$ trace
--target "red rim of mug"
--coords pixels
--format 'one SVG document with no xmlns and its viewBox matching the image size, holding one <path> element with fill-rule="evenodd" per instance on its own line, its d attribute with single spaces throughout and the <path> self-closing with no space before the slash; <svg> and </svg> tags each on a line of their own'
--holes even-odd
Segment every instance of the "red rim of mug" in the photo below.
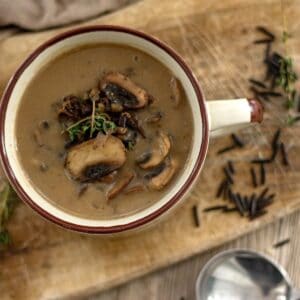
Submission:
<svg viewBox="0 0 300 300">
<path fill-rule="evenodd" d="M 11 78 L 4 92 L 0 105 L 0 122 L 1 126 L 0 139 L 0 153 L 3 168 L 11 184 L 21 199 L 28 205 L 46 219 L 65 228 L 80 232 L 99 234 L 109 234 L 131 230 L 147 224 L 156 219 L 175 205 L 184 195 L 195 181 L 200 171 L 206 155 L 208 144 L 209 127 L 204 95 L 201 88 L 191 70 L 181 57 L 171 48 L 156 38 L 153 37 L 140 31 L 120 26 L 104 25 L 97 25 L 78 28 L 62 33 L 47 41 L 40 46 L 24 61 Z M 53 215 L 39 206 L 36 202 L 32 200 L 24 190 L 21 184 L 16 177 L 8 161 L 5 140 L 4 126 L 7 107 L 14 87 L 24 71 L 44 50 L 60 41 L 73 36 L 96 31 L 111 31 L 125 33 L 144 39 L 160 48 L 174 59 L 181 67 L 189 79 L 197 96 L 202 120 L 203 135 L 201 145 L 196 162 L 189 176 L 185 182 L 172 198 L 160 208 L 148 215 L 142 218 L 125 224 L 105 227 L 101 226 L 96 227 L 77 224 L 66 221 Z"/>
</svg>

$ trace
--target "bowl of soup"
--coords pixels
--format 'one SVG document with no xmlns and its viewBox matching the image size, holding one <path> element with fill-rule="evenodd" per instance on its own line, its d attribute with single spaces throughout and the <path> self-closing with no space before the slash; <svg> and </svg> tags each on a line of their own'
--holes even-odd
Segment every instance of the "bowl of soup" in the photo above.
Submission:
<svg viewBox="0 0 300 300">
<path fill-rule="evenodd" d="M 138 229 L 158 220 L 183 200 L 195 182 L 205 159 L 208 145 L 209 123 L 207 109 L 202 91 L 190 69 L 174 50 L 153 37 L 128 28 L 113 26 L 94 26 L 81 28 L 64 33 L 44 43 L 25 60 L 10 81 L 3 95 L 0 114 L 1 128 L 1 159 L 5 172 L 21 199 L 46 219 L 66 228 L 85 233 L 110 234 Z M 239 109 L 245 111 L 238 123 L 246 123 L 260 118 L 261 112 L 256 102 L 239 99 Z"/>
</svg>

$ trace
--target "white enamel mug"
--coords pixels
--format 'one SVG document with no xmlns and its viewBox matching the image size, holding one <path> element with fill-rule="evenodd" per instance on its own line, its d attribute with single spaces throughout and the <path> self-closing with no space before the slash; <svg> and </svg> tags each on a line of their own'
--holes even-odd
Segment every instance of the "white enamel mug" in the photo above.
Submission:
<svg viewBox="0 0 300 300">
<path fill-rule="evenodd" d="M 7 86 L 0 105 L 1 139 L 0 151 L 2 164 L 6 174 L 15 190 L 23 201 L 45 218 L 66 228 L 81 232 L 100 234 L 113 234 L 142 228 L 160 219 L 182 202 L 195 183 L 203 165 L 206 155 L 210 137 L 253 122 L 262 122 L 263 108 L 257 100 L 239 99 L 206 102 L 200 85 L 197 81 L 191 70 L 180 56 L 168 46 L 157 39 L 146 34 L 135 30 L 117 26 L 105 26 L 101 25 L 81 28 L 63 33 L 44 43 L 27 58 L 12 77 Z M 192 121 L 194 125 L 193 140 L 188 161 L 182 175 L 173 182 L 170 191 L 151 206 L 143 210 L 130 215 L 110 220 L 102 220 L 83 218 L 65 211 L 49 202 L 35 188 L 30 182 L 19 160 L 15 136 L 16 125 L 15 123 L 18 107 L 23 94 L 31 80 L 39 71 L 42 67 L 66 51 L 93 43 L 106 43 L 130 46 L 145 52 L 155 58 L 170 69 L 170 70 L 181 82 L 192 110 Z"/>
</svg>

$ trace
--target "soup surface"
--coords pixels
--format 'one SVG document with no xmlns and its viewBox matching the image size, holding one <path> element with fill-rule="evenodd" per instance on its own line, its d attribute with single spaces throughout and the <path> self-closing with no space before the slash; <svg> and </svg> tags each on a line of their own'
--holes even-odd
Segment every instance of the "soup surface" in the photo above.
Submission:
<svg viewBox="0 0 300 300">
<path fill-rule="evenodd" d="M 158 200 L 171 188 L 172 184 L 181 173 L 188 159 L 192 140 L 193 128 L 191 110 L 185 94 L 178 81 L 168 69 L 154 58 L 145 53 L 133 48 L 107 44 L 85 46 L 63 54 L 44 67 L 33 79 L 24 93 L 17 115 L 17 143 L 19 158 L 33 186 L 50 202 L 68 212 L 83 217 L 95 219 L 109 219 L 131 214 L 148 207 Z M 68 105 L 73 101 L 88 104 L 83 118 L 69 114 Z M 103 128 L 97 133 L 96 126 L 101 120 Z M 122 79 L 128 86 L 129 91 L 122 87 Z M 110 98 L 115 93 L 123 99 Z M 146 99 L 147 104 L 138 102 Z"/>
</svg>

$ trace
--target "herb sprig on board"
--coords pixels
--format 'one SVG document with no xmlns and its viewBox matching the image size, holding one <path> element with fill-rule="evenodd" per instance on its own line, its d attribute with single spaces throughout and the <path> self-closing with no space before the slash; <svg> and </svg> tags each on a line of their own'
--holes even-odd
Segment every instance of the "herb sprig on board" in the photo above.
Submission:
<svg viewBox="0 0 300 300">
<path fill-rule="evenodd" d="M 292 109 L 295 105 L 296 96 L 297 92 L 294 85 L 298 78 L 296 73 L 294 70 L 293 61 L 291 57 L 285 56 L 287 57 L 281 57 L 280 60 L 280 67 L 278 76 L 276 81 L 276 85 L 280 87 L 281 87 L 285 94 L 286 103 L 285 105 L 287 109 Z M 284 45 L 291 36 L 288 32 L 284 30 L 283 32 L 282 39 Z M 292 117 L 289 114 L 288 119 L 288 120 Z M 287 121 L 287 122 L 289 126 L 291 122 Z"/>
<path fill-rule="evenodd" d="M 252 185 L 254 190 L 252 194 L 245 195 L 243 190 L 236 191 L 234 176 L 235 170 L 232 161 L 228 161 L 226 166 L 223 167 L 224 174 L 224 178 L 217 187 L 216 198 L 220 198 L 226 201 L 230 199 L 230 202 L 209 206 L 202 211 L 206 213 L 213 212 L 220 212 L 224 213 L 239 212 L 241 216 L 247 216 L 251 221 L 267 213 L 267 207 L 273 203 L 276 196 L 267 186 L 267 165 L 274 163 L 277 156 L 280 155 L 282 166 L 287 167 L 290 165 L 287 149 L 284 143 L 280 138 L 281 131 L 279 127 L 275 132 L 270 144 L 271 148 L 270 155 L 264 158 L 256 158 L 251 161 L 251 165 L 249 171 L 252 181 Z M 287 55 L 283 55 L 271 49 L 271 45 L 276 39 L 275 35 L 263 26 L 257 26 L 255 29 L 266 37 L 254 41 L 254 44 L 266 44 L 266 49 L 264 59 L 266 67 L 266 75 L 262 82 L 254 78 L 248 78 L 251 84 L 250 89 L 259 100 L 268 101 L 272 98 L 278 98 L 284 101 L 284 106 L 288 111 L 286 122 L 287 125 L 291 125 L 300 120 L 300 115 L 296 114 L 300 112 L 300 99 L 297 94 L 295 84 L 298 78 L 294 68 L 292 58 Z M 244 142 L 238 142 L 240 139 L 236 136 L 232 136 L 233 144 L 219 150 L 216 154 L 222 154 L 244 146 Z M 292 36 L 284 30 L 282 40 L 284 43 Z M 290 239 L 286 239 L 274 245 L 275 248 L 288 243 Z M 297 97 L 298 99 L 298 109 L 295 110 Z M 197 211 L 194 207 L 192 212 Z M 258 189 L 262 190 L 257 194 Z M 284 53 L 288 53 L 287 48 Z M 197 221 L 197 216 L 193 218 Z M 263 185 L 264 189 L 260 189 Z"/>
<path fill-rule="evenodd" d="M 103 113 L 98 113 L 100 114 L 95 114 L 93 118 L 91 116 L 84 118 L 68 127 L 68 128 L 64 131 L 68 133 L 70 141 L 72 142 L 77 140 L 86 135 L 86 134 L 90 134 L 91 136 L 95 133 L 101 132 L 105 134 L 107 134 L 114 133 L 117 127 L 117 126 L 114 122 L 110 120 L 110 118 L 107 114 Z"/>
<path fill-rule="evenodd" d="M 296 101 L 299 97 L 299 93 L 296 92 L 295 84 L 298 78 L 293 63 L 293 59 L 288 54 L 286 41 L 291 37 L 291 34 L 284 30 L 281 39 L 285 47 L 284 55 L 271 50 L 273 43 L 276 39 L 275 35 L 265 28 L 261 26 L 257 26 L 257 31 L 265 35 L 267 39 L 263 40 L 266 45 L 266 52 L 264 62 L 266 65 L 266 75 L 263 82 L 252 78 L 248 81 L 253 85 L 249 88 L 254 92 L 254 96 L 263 101 L 269 101 L 270 99 L 275 97 L 284 100 L 284 107 L 288 110 L 287 117 L 285 121 L 288 126 L 290 126 L 300 119 L 297 114 L 297 110 L 294 109 L 296 105 Z M 274 91 L 275 87 L 279 90 Z M 253 42 L 257 44 L 257 40 Z M 297 104 L 300 108 L 300 103 Z"/>
<path fill-rule="evenodd" d="M 8 231 L 6 227 L 7 222 L 12 214 L 15 206 L 18 200 L 18 196 L 9 184 L 8 182 L 4 182 L 1 184 L 0 197 L 0 248 L 9 244 L 11 239 Z"/>
</svg>

